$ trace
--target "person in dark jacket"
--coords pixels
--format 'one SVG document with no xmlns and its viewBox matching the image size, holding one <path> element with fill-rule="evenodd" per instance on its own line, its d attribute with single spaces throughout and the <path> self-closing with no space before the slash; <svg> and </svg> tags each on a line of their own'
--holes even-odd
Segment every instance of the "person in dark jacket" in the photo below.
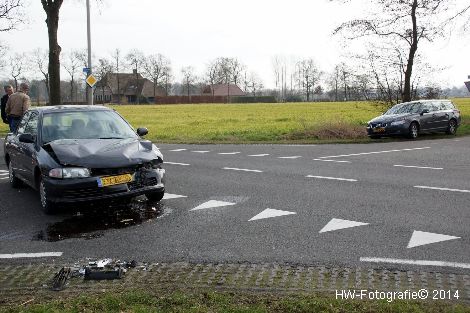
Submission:
<svg viewBox="0 0 470 313">
<path fill-rule="evenodd" d="M 5 94 L 1 99 L 1 116 L 2 120 L 5 124 L 9 124 L 9 123 L 6 112 L 5 113 L 6 105 L 6 104 L 10 95 L 14 93 L 13 88 L 11 85 L 7 85 L 5 86 L 4 87 Z"/>
</svg>

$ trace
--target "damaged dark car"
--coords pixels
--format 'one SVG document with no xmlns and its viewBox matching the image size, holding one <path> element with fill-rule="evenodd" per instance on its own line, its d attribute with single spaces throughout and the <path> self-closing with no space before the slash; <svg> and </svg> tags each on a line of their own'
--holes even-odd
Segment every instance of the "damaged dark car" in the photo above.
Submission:
<svg viewBox="0 0 470 313">
<path fill-rule="evenodd" d="M 111 109 L 100 106 L 74 106 L 41 107 L 33 108 L 26 112 L 14 133 L 9 133 L 5 139 L 4 158 L 9 170 L 9 180 L 12 187 L 16 188 L 24 183 L 39 191 L 41 206 L 46 213 L 52 213 L 65 203 L 80 203 L 124 198 L 128 199 L 144 194 L 150 201 L 159 201 L 163 198 L 165 190 L 165 171 L 161 166 L 164 158 L 158 148 L 150 141 L 141 138 L 148 133 L 147 128 L 139 128 L 135 131 L 118 113 Z"/>
</svg>

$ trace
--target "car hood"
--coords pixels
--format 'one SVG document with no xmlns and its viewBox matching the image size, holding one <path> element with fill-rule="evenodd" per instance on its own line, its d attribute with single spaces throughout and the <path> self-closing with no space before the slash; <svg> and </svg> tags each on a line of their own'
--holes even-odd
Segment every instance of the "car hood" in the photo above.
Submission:
<svg viewBox="0 0 470 313">
<path fill-rule="evenodd" d="M 403 114 L 399 114 L 387 115 L 382 115 L 375 118 L 368 122 L 371 123 L 386 123 L 391 122 L 400 118 L 411 116 L 413 114 L 407 113 Z"/>
<path fill-rule="evenodd" d="M 150 141 L 137 138 L 132 138 L 128 139 L 70 139 L 58 140 L 48 143 L 55 157 L 61 165 L 68 166 L 78 166 L 90 168 L 114 168 L 123 167 L 145 163 L 159 158 L 163 160 L 162 155 L 156 146 Z"/>
</svg>

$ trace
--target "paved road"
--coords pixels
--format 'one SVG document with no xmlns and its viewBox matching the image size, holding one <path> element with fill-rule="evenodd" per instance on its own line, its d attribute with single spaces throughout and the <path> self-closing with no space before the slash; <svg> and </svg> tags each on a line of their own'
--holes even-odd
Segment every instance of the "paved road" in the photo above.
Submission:
<svg viewBox="0 0 470 313">
<path fill-rule="evenodd" d="M 287 263 L 335 266 L 380 266 L 388 268 L 437 270 L 443 272 L 470 273 L 470 161 L 470 138 L 452 138 L 447 139 L 391 142 L 353 145 L 159 145 L 165 158 L 168 181 L 167 190 L 170 195 L 161 205 L 148 205 L 165 211 L 163 216 L 133 226 L 107 230 L 87 229 L 90 223 L 109 227 L 106 217 L 83 219 L 83 215 L 70 219 L 75 213 L 71 210 L 55 216 L 46 216 L 40 211 L 37 194 L 28 188 L 13 190 L 0 171 L 0 254 L 52 252 L 63 252 L 55 261 L 73 261 L 90 257 L 107 257 L 154 262 L 218 262 Z M 59 226 L 69 230 L 78 225 L 74 231 L 91 236 L 56 241 L 38 240 Z M 44 259 L 0 259 L 0 264 L 4 262 L 44 262 Z M 125 214 L 117 216 L 123 227 L 127 219 Z M 2 163 L 0 170 L 7 170 Z"/>
</svg>

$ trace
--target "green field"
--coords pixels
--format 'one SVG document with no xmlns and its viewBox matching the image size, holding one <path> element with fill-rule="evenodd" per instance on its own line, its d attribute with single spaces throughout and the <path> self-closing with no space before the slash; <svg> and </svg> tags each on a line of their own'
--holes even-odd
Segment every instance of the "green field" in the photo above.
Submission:
<svg viewBox="0 0 470 313">
<path fill-rule="evenodd" d="M 368 121 L 385 110 L 382 106 L 367 102 L 331 102 L 329 103 L 293 103 L 271 104 L 220 104 L 166 105 L 134 105 L 112 106 L 120 113 L 135 127 L 143 126 L 149 129 L 148 139 L 162 143 L 320 143 L 343 142 L 369 142 L 365 132 L 365 126 Z M 462 114 L 463 123 L 458 131 L 459 135 L 470 135 L 470 98 L 454 99 Z M 6 133 L 6 125 L 2 124 L 0 132 Z"/>
</svg>

